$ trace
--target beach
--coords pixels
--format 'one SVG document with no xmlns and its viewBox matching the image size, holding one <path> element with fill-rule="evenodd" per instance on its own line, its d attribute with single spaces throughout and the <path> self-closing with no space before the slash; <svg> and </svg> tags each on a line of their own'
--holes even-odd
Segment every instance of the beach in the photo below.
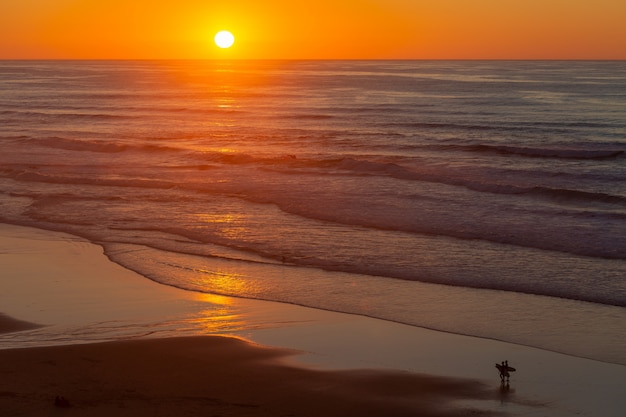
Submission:
<svg viewBox="0 0 626 417">
<path fill-rule="evenodd" d="M 279 360 L 286 352 L 254 346 L 237 339 L 222 337 L 196 337 L 146 340 L 2 351 L 2 373 L 10 376 L 8 386 L 3 386 L 0 403 L 4 415 L 41 415 L 54 410 L 53 401 L 57 396 L 67 398 L 73 415 L 106 416 L 110 415 L 133 416 L 221 415 L 228 416 L 277 416 L 281 415 L 326 416 L 362 415 L 367 416 L 398 415 L 461 415 L 448 403 L 455 399 L 488 400 L 496 395 L 485 386 L 471 381 L 394 372 L 319 371 L 283 365 Z"/>
<path fill-rule="evenodd" d="M 620 390 L 626 377 L 625 367 L 489 340 L 438 332 L 360 316 L 336 313 L 279 303 L 223 297 L 184 291 L 155 283 L 109 261 L 99 247 L 72 235 L 2 224 L 1 233 L 0 317 L 0 375 L 0 409 L 4 415 L 38 416 L 48 412 L 67 412 L 73 415 L 213 415 L 236 416 L 259 415 L 422 415 L 426 416 L 493 415 L 618 416 L 626 405 Z M 501 386 L 494 364 L 505 359 L 518 368 L 508 386 Z M 53 405 L 56 396 L 65 397 L 71 406 L 67 409 Z"/>
</svg>

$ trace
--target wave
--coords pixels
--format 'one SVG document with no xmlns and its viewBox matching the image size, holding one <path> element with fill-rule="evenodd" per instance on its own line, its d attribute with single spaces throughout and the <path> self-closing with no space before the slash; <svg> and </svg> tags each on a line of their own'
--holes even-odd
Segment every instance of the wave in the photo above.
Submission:
<svg viewBox="0 0 626 417">
<path fill-rule="evenodd" d="M 372 122 L 373 124 L 393 129 L 413 129 L 429 131 L 451 130 L 469 132 L 501 132 L 505 134 L 552 135 L 565 136 L 570 135 L 575 137 L 581 135 L 582 131 L 597 135 L 601 132 L 608 132 L 617 129 L 623 130 L 626 126 L 620 123 L 566 122 L 522 122 L 493 120 L 495 115 L 489 114 L 484 114 L 484 118 L 480 118 L 477 123 L 466 119 L 467 114 L 462 112 L 446 111 L 447 118 L 436 119 L 421 121 L 410 121 L 414 116 L 410 114 L 406 115 L 399 109 L 395 112 L 391 109 L 385 109 L 379 113 L 393 112 L 395 116 L 408 119 L 405 122 L 394 117 L 393 121 L 387 121 L 387 119 L 379 118 Z"/>
<path fill-rule="evenodd" d="M 517 155 L 531 157 L 548 158 L 571 159 L 597 159 L 614 158 L 623 155 L 626 151 L 623 149 L 603 149 L 549 148 L 521 147 L 498 145 L 470 145 L 466 146 L 460 145 L 451 145 L 446 147 L 469 152 L 507 154 Z"/>
<path fill-rule="evenodd" d="M 406 111 L 396 106 L 390 105 L 381 105 L 377 106 L 374 105 L 366 107 L 343 107 L 339 109 L 341 113 L 350 114 L 374 114 L 378 113 L 383 114 L 396 115 Z M 415 108 L 432 107 L 432 105 L 428 104 L 415 104 L 415 103 L 410 106 L 415 109 Z M 337 111 L 337 109 L 329 109 L 329 111 Z"/>
<path fill-rule="evenodd" d="M 526 193 L 531 195 L 544 196 L 561 200 L 587 202 L 597 202 L 621 205 L 626 205 L 626 197 L 619 196 L 598 192 L 590 192 L 578 190 L 562 189 L 557 189 L 545 187 L 534 187 L 525 192 Z"/>
<path fill-rule="evenodd" d="M 279 118 L 284 119 L 307 120 L 324 120 L 333 119 L 335 116 L 324 114 L 297 114 L 293 115 L 283 115 L 279 116 Z"/>
<path fill-rule="evenodd" d="M 411 122 L 409 123 L 393 123 L 385 124 L 385 126 L 392 127 L 400 127 L 422 129 L 455 129 L 467 131 L 481 131 L 500 130 L 504 128 L 496 125 L 484 125 L 472 124 L 474 125 L 465 124 L 429 122 Z"/>
<path fill-rule="evenodd" d="M 144 152 L 186 154 L 189 159 L 202 162 L 185 164 L 180 168 L 209 169 L 207 162 L 216 165 L 248 165 L 267 170 L 277 170 L 284 174 L 301 175 L 308 172 L 317 175 L 340 175 L 379 176 L 405 180 L 427 182 L 464 187 L 473 191 L 507 195 L 524 195 L 540 198 L 548 198 L 562 203 L 567 202 L 597 203 L 621 205 L 626 205 L 626 196 L 541 185 L 528 186 L 507 182 L 489 181 L 484 178 L 498 178 L 500 173 L 486 173 L 479 178 L 469 175 L 464 171 L 460 172 L 429 166 L 416 166 L 408 167 L 392 162 L 356 158 L 347 156 L 338 158 L 299 158 L 296 154 L 258 155 L 243 152 L 231 153 L 215 151 L 197 151 L 171 146 L 142 142 L 119 142 L 63 138 L 63 137 L 34 138 L 16 140 L 31 144 L 65 150 L 103 153 Z M 623 151 L 612 151 L 586 150 L 584 156 L 591 158 L 598 158 L 602 155 L 620 155 Z M 502 148 L 483 145 L 465 146 L 463 149 L 495 149 Z M 518 177 L 524 173 L 515 173 Z"/>
<path fill-rule="evenodd" d="M 401 197 L 405 199 L 416 199 L 419 210 L 430 213 L 427 221 L 411 215 L 412 201 L 407 201 L 406 209 L 396 207 L 392 199 L 388 205 L 386 199 L 360 200 L 358 204 L 344 199 L 317 193 L 311 189 L 312 195 L 317 195 L 317 199 L 303 198 L 299 189 L 276 187 L 276 183 L 251 180 L 256 171 L 242 170 L 237 181 L 207 181 L 204 174 L 193 176 L 185 175 L 185 181 L 181 182 L 176 168 L 201 171 L 220 168 L 211 165 L 197 164 L 178 166 L 165 177 L 108 176 L 96 177 L 64 170 L 58 173 L 38 172 L 29 167 L 2 168 L 2 176 L 22 182 L 32 182 L 56 184 L 92 185 L 102 187 L 125 187 L 145 190 L 157 202 L 169 202 L 173 199 L 170 191 L 179 190 L 175 195 L 178 202 L 181 198 L 180 194 L 190 191 L 211 196 L 211 200 L 234 197 L 254 203 L 273 204 L 283 212 L 303 218 L 340 225 L 357 226 L 372 230 L 399 232 L 430 236 L 443 236 L 466 240 L 480 240 L 517 246 L 610 259 L 624 259 L 624 240 L 620 235 L 619 223 L 624 219 L 623 209 L 614 212 L 598 210 L 580 212 L 576 207 L 562 212 L 558 210 L 520 210 L 513 212 L 487 210 L 480 205 L 459 207 L 455 200 L 447 201 L 428 194 L 412 195 Z M 615 196 L 571 190 L 563 190 L 535 187 L 527 192 L 545 198 L 596 202 L 604 199 L 611 203 L 616 203 Z M 473 210 L 480 216 L 488 218 L 488 226 L 481 220 L 474 224 L 467 223 L 462 216 L 463 210 Z M 530 218 L 546 225 L 539 231 L 526 230 Z M 76 198 L 81 199 L 84 188 L 76 188 L 76 195 L 57 195 L 62 200 Z M 576 225 L 588 226 L 593 224 L 596 231 L 592 235 Z M 112 189 L 113 195 L 121 195 L 119 190 Z M 626 205 L 623 198 L 617 200 L 622 206 Z M 297 161 L 287 160 L 287 164 L 297 164 Z M 601 228 L 610 228 L 600 235 Z M 387 169 L 379 163 L 378 168 Z M 47 196 L 45 202 L 53 201 Z M 109 195 L 100 190 L 100 195 Z M 379 273 L 386 274 L 383 269 Z"/>
<path fill-rule="evenodd" d="M 121 187 L 131 187 L 151 189 L 168 189 L 178 187 L 178 182 L 158 179 L 132 178 L 91 178 L 78 176 L 70 174 L 66 176 L 58 174 L 45 174 L 28 170 L 10 169 L 5 169 L 1 170 L 5 176 L 19 181 L 32 182 L 38 182 L 54 184 L 71 184 L 94 185 Z"/>
<path fill-rule="evenodd" d="M 73 139 L 58 137 L 48 137 L 46 138 L 29 138 L 25 140 L 27 143 L 51 148 L 75 151 L 81 151 L 103 153 L 118 153 L 133 150 L 137 150 L 149 152 L 171 151 L 178 152 L 182 151 L 182 149 L 166 146 L 150 144 L 132 144 L 117 142 L 77 139 Z"/>
<path fill-rule="evenodd" d="M 538 286 L 522 282 L 508 282 L 493 280 L 484 283 L 462 280 L 441 278 L 437 279 L 423 275 L 418 277 L 396 272 L 381 274 L 377 268 L 368 268 L 363 265 L 356 265 L 352 268 L 339 268 L 334 265 L 326 265 L 322 263 L 313 266 L 314 271 L 324 271 L 336 273 L 350 274 L 356 282 L 364 277 L 370 278 L 420 282 L 455 287 L 512 292 L 522 294 L 534 295 L 594 303 L 610 306 L 626 307 L 626 301 L 622 294 L 610 292 L 602 293 L 595 293 L 565 286 Z M 223 295 L 275 301 L 286 301 L 253 293 L 241 293 L 231 288 L 218 288 L 212 285 L 212 279 L 173 279 L 167 273 L 151 272 L 143 269 L 141 263 L 129 262 L 125 254 L 113 249 L 119 244 L 125 245 L 127 242 L 112 242 L 104 244 L 106 256 L 114 262 L 139 273 L 157 282 L 185 290 Z M 300 269 L 298 276 L 312 275 L 311 266 L 292 264 L 280 264 L 273 262 L 263 262 L 252 260 L 210 255 L 206 257 L 213 261 L 242 264 L 247 266 L 267 268 L 279 268 Z M 158 263 L 163 266 L 184 271 L 206 277 L 232 277 L 236 274 L 231 272 L 223 273 L 215 269 L 195 267 L 163 260 Z M 177 254 L 182 257 L 199 255 L 183 252 L 172 252 L 162 247 L 141 243 L 144 247 Z M 299 304 L 295 299 L 287 301 Z M 239 276 L 244 277 L 244 273 Z"/>
<path fill-rule="evenodd" d="M 107 113 L 80 113 L 60 112 L 56 111 L 54 112 L 36 111 L 30 110 L 26 111 L 12 110 L 4 110 L 0 111 L 0 115 L 14 116 L 22 116 L 30 118 L 34 117 L 39 118 L 58 118 L 60 119 L 67 118 L 93 120 L 108 120 L 131 119 L 137 118 L 137 116 L 126 115 Z"/>
<path fill-rule="evenodd" d="M 351 171 L 360 175 L 384 175 L 399 179 L 433 182 L 449 185 L 462 186 L 475 191 L 497 194 L 524 194 L 563 200 L 589 202 L 597 202 L 613 204 L 626 205 L 626 197 L 604 193 L 546 187 L 542 186 L 523 186 L 512 184 L 481 181 L 458 175 L 453 175 L 449 172 L 426 168 L 421 170 L 404 167 L 395 163 L 361 160 L 348 158 L 326 160 L 313 163 L 329 168 Z"/>
<path fill-rule="evenodd" d="M 343 173 L 361 176 L 385 176 L 397 179 L 428 182 L 457 186 L 461 186 L 474 191 L 508 195 L 525 195 L 543 198 L 547 198 L 562 202 L 600 203 L 620 205 L 626 205 L 626 197 L 600 192 L 594 192 L 563 188 L 555 188 L 544 186 L 525 186 L 501 182 L 490 182 L 480 179 L 475 179 L 461 173 L 427 167 L 419 168 L 413 167 L 409 168 L 392 162 L 378 161 L 348 157 L 341 158 L 319 159 L 300 158 L 296 155 L 290 154 L 266 157 L 261 157 L 244 153 L 237 153 L 233 154 L 213 152 L 196 155 L 201 159 L 213 162 L 236 165 L 253 164 L 261 166 L 265 169 L 277 170 L 282 173 L 300 175 L 304 173 L 301 169 L 322 169 L 313 173 L 319 175 L 345 175 Z M 495 173 L 484 177 L 499 177 Z"/>
</svg>

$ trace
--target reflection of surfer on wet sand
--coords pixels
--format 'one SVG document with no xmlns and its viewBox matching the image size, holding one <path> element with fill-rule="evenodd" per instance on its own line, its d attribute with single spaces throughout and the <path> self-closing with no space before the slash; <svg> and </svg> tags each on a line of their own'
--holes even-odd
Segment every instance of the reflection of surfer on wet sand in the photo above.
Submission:
<svg viewBox="0 0 626 417">
<path fill-rule="evenodd" d="M 497 364 L 495 365 L 499 372 L 501 381 L 504 383 L 505 382 L 509 383 L 510 373 L 511 372 L 515 372 L 516 370 L 515 368 L 511 367 L 508 365 L 508 361 L 504 360 L 501 364 Z"/>
</svg>

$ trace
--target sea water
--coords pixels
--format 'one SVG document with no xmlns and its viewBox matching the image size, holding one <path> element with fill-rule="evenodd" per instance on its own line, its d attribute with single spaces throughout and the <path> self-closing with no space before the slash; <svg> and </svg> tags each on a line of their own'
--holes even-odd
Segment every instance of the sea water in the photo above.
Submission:
<svg viewBox="0 0 626 417">
<path fill-rule="evenodd" d="M 193 291 L 278 301 L 370 316 L 417 326 L 507 341 L 626 365 L 626 109 L 626 62 L 442 61 L 1 61 L 0 72 L 0 221 L 68 232 L 102 245 L 110 259 L 155 281 Z"/>
</svg>

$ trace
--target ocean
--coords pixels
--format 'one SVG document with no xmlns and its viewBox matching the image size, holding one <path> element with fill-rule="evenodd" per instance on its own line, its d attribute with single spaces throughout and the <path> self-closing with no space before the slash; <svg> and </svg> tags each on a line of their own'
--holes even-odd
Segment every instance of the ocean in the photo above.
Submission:
<svg viewBox="0 0 626 417">
<path fill-rule="evenodd" d="M 0 61 L 0 221 L 72 233 L 103 246 L 108 258 L 157 282 L 193 291 L 289 303 L 368 316 L 443 331 L 499 340 L 626 365 L 626 90 L 626 62 L 584 61 Z"/>
</svg>

